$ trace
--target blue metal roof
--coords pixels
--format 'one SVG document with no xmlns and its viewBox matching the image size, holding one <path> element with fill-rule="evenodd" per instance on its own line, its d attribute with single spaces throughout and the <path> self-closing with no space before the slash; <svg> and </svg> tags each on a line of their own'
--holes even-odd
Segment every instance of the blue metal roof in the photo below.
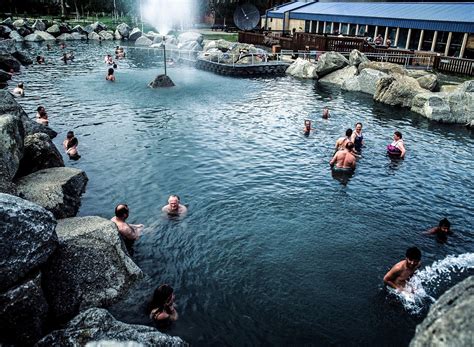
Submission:
<svg viewBox="0 0 474 347">
<path fill-rule="evenodd" d="M 331 21 L 366 25 L 373 25 L 419 29 L 474 33 L 474 2 L 466 3 L 365 3 L 344 2 L 324 3 L 313 2 L 309 3 L 297 2 L 281 6 L 276 11 L 270 10 L 267 16 L 277 18 L 283 18 L 285 12 L 290 11 L 290 19 Z"/>
</svg>

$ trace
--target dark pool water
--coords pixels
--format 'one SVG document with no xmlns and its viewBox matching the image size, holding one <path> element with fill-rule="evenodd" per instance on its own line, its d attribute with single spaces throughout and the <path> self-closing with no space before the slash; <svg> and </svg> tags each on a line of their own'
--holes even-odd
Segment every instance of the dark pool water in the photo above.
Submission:
<svg viewBox="0 0 474 347">
<path fill-rule="evenodd" d="M 15 76 L 13 82 L 25 81 L 27 96 L 19 101 L 32 118 L 39 103 L 45 105 L 50 114 L 50 126 L 60 133 L 54 141 L 59 147 L 68 130 L 74 130 L 80 141 L 79 151 L 82 157 L 78 162 L 66 161 L 67 165 L 84 169 L 90 179 L 79 215 L 98 215 L 110 219 L 116 204 L 126 202 L 131 210 L 130 221 L 147 225 L 145 233 L 136 245 L 135 261 L 148 277 L 126 299 L 111 309 L 118 320 L 151 325 L 144 311 L 145 302 L 159 283 L 169 283 L 175 288 L 180 319 L 168 332 L 196 345 L 407 345 L 426 312 L 412 314 L 383 290 L 382 277 L 391 266 L 403 258 L 407 247 L 416 245 L 422 249 L 424 266 L 450 256 L 474 252 L 473 233 L 473 134 L 462 127 L 434 123 L 403 110 L 374 103 L 370 97 L 288 77 L 241 79 L 228 78 L 182 66 L 171 66 L 167 71 L 177 86 L 167 90 L 151 90 L 145 86 L 163 69 L 156 56 L 145 51 L 128 50 L 128 59 L 119 63 L 116 83 L 106 83 L 103 56 L 112 50 L 112 44 L 71 43 L 77 59 L 66 67 L 61 61 L 58 47 L 47 53 L 41 45 L 25 46 L 33 54 L 42 51 L 51 64 L 44 66 L 31 66 Z M 363 122 L 366 145 L 354 176 L 347 183 L 332 178 L 328 165 L 335 140 L 358 121 Z M 444 216 L 449 216 L 455 233 L 447 244 L 439 244 L 421 233 Z M 171 193 L 177 193 L 189 208 L 189 214 L 182 220 L 166 220 L 159 211 Z M 408 153 L 404 161 L 391 161 L 384 153 L 395 129 L 403 133 Z M 435 298 L 474 270 L 439 278 L 436 286 L 424 288 Z M 314 120 L 315 133 L 307 138 L 301 134 L 305 117 Z M 319 117 L 325 104 L 331 109 L 332 118 L 325 122 Z"/>
</svg>

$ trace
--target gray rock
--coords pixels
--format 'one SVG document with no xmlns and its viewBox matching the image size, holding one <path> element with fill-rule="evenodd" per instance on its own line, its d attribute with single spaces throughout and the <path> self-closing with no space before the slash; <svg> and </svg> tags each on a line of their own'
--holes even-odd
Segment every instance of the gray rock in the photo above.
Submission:
<svg viewBox="0 0 474 347">
<path fill-rule="evenodd" d="M 202 46 L 201 45 L 198 41 L 186 41 L 188 42 L 178 44 L 178 48 L 181 50 L 195 52 L 199 52 L 203 50 Z"/>
<path fill-rule="evenodd" d="M 87 39 L 87 35 L 86 33 L 82 34 L 78 32 L 73 32 L 70 34 L 68 35 L 71 35 L 73 41 L 74 40 L 85 40 Z"/>
<path fill-rule="evenodd" d="M 47 31 L 35 31 L 34 33 L 42 37 L 44 41 L 53 41 L 57 39 L 52 35 L 51 34 L 46 32 Z"/>
<path fill-rule="evenodd" d="M 9 288 L 45 263 L 56 248 L 58 243 L 55 231 L 56 222 L 52 214 L 41 207 L 29 201 L 10 195 L 0 193 L 0 238 L 2 241 L 2 257 L 0 257 L 0 291 L 3 292 Z"/>
<path fill-rule="evenodd" d="M 76 215 L 81 203 L 80 198 L 85 189 L 88 179 L 84 171 L 75 168 L 63 167 L 54 167 L 34 172 L 21 178 L 15 182 L 17 186 L 18 196 L 34 202 L 39 205 L 52 212 L 56 219 L 71 217 Z"/>
<path fill-rule="evenodd" d="M 24 37 L 24 40 L 28 42 L 39 42 L 44 41 L 43 37 L 42 36 L 35 33 L 31 34 L 30 34 Z"/>
<path fill-rule="evenodd" d="M 163 88 L 171 87 L 175 86 L 175 85 L 171 79 L 167 75 L 161 74 L 162 75 L 158 75 L 153 81 L 149 83 L 149 87 L 154 88 Z"/>
<path fill-rule="evenodd" d="M 48 306 L 41 287 L 41 276 L 38 271 L 33 277 L 1 294 L 0 295 L 0 343 L 4 343 L 16 345 L 31 345 L 43 336 L 45 332 L 43 324 L 47 317 Z"/>
<path fill-rule="evenodd" d="M 13 114 L 7 114 L 0 114 L 0 164 L 1 172 L 5 179 L 11 181 L 18 171 L 20 161 L 23 155 L 24 141 L 23 139 L 24 135 L 24 129 L 22 121 L 21 123 L 21 118 Z"/>
<path fill-rule="evenodd" d="M 6 180 L 3 174 L 2 175 L 3 170 L 0 164 L 0 193 L 2 193 L 16 196 L 17 194 L 16 185 L 12 182 L 7 179 Z"/>
<path fill-rule="evenodd" d="M 5 40 L 0 40 L 0 54 L 13 54 L 17 49 L 15 42 L 13 39 L 7 39 Z"/>
<path fill-rule="evenodd" d="M 19 27 L 21 28 L 17 28 L 17 32 L 23 37 L 24 37 L 28 35 L 33 33 L 33 30 L 26 27 Z"/>
<path fill-rule="evenodd" d="M 356 66 L 346 66 L 345 68 L 338 70 L 335 71 L 319 79 L 319 82 L 323 82 L 332 83 L 340 86 L 347 80 L 355 76 L 358 71 Z"/>
<path fill-rule="evenodd" d="M 82 310 L 92 307 L 104 307 L 116 302 L 142 274 L 140 270 L 124 251 L 124 247 L 114 223 L 101 217 L 77 217 L 59 220 L 56 230 L 60 243 L 58 249 L 43 270 L 43 287 L 53 315 L 57 321 L 66 321 Z M 102 338 L 107 336 L 96 336 Z M 108 330 L 106 325 L 104 330 Z"/>
<path fill-rule="evenodd" d="M 94 32 L 90 32 L 92 33 L 89 33 L 88 38 L 91 40 L 95 40 L 99 41 L 102 37 L 98 34 Z"/>
<path fill-rule="evenodd" d="M 114 38 L 113 34 L 107 31 L 104 30 L 99 32 L 99 36 L 101 36 L 103 40 L 113 40 Z"/>
<path fill-rule="evenodd" d="M 201 45 L 203 41 L 203 35 L 197 32 L 193 32 L 189 31 L 191 32 L 185 32 L 179 35 L 178 38 L 179 43 L 182 44 L 191 41 L 195 41 L 199 43 Z"/>
<path fill-rule="evenodd" d="M 25 137 L 24 142 L 23 158 L 21 159 L 19 168 L 17 173 L 17 177 L 22 177 L 37 171 L 54 167 L 64 167 L 64 162 L 60 153 L 47 134 L 41 133 L 36 133 Z"/>
<path fill-rule="evenodd" d="M 444 85 L 440 86 L 440 92 L 445 93 L 450 93 L 454 92 L 458 90 L 460 86 L 460 84 L 457 84 L 453 85 Z"/>
<path fill-rule="evenodd" d="M 376 85 L 378 80 L 383 77 L 388 76 L 387 74 L 380 71 L 368 68 L 361 71 L 359 75 L 350 78 L 344 81 L 341 86 L 341 89 L 349 91 L 363 92 L 374 96 L 376 89 Z"/>
<path fill-rule="evenodd" d="M 451 111 L 448 102 L 444 99 L 440 93 L 431 93 L 427 92 L 418 94 L 414 97 L 411 109 L 412 111 L 422 115 L 429 119 L 441 121 L 451 118 Z"/>
<path fill-rule="evenodd" d="M 59 23 L 59 26 L 60 34 L 69 33 L 71 32 L 71 29 L 68 24 L 63 22 L 64 23 Z"/>
<path fill-rule="evenodd" d="M 348 65 L 349 61 L 341 54 L 337 52 L 328 52 L 321 55 L 318 59 L 316 66 L 316 72 L 319 77 L 326 75 L 334 71 L 342 68 Z"/>
<path fill-rule="evenodd" d="M 11 17 L 10 17 L 6 18 L 6 19 L 2 21 L 2 24 L 10 26 L 13 25 L 13 21 L 12 21 Z"/>
<path fill-rule="evenodd" d="M 117 40 L 122 40 L 123 38 L 121 34 L 120 34 L 118 30 L 115 30 L 114 35 L 114 39 Z"/>
<path fill-rule="evenodd" d="M 393 106 L 411 107 L 413 99 L 417 94 L 425 92 L 425 90 L 420 87 L 417 80 L 408 76 L 394 73 L 391 75 L 379 79 L 376 85 L 376 90 L 374 96 L 374 100 Z"/>
<path fill-rule="evenodd" d="M 12 31 L 9 27 L 4 25 L 0 25 L 0 37 L 6 39 L 10 37 L 10 34 Z"/>
<path fill-rule="evenodd" d="M 92 30 L 98 33 L 100 33 L 102 31 L 107 30 L 107 26 L 103 23 L 98 21 L 92 24 L 91 25 Z"/>
<path fill-rule="evenodd" d="M 8 73 L 2 70 L 0 70 L 0 83 L 6 82 L 11 79 L 11 74 Z"/>
<path fill-rule="evenodd" d="M 149 39 L 149 38 L 145 36 L 141 36 L 135 41 L 135 45 L 138 46 L 151 46 L 153 43 L 153 41 Z"/>
<path fill-rule="evenodd" d="M 22 27 L 26 25 L 28 25 L 28 21 L 26 21 L 23 19 L 19 19 L 17 20 L 16 20 L 12 23 L 14 27 L 18 28 Z"/>
<path fill-rule="evenodd" d="M 88 342 L 106 339 L 112 339 L 116 341 L 133 341 L 148 346 L 164 346 L 171 347 L 188 345 L 180 338 L 167 335 L 160 332 L 156 329 L 148 326 L 128 324 L 118 321 L 105 309 L 91 308 L 77 316 L 69 322 L 64 330 L 58 330 L 53 332 L 42 339 L 34 347 L 43 347 L 58 346 L 71 347 L 82 346 Z"/>
<path fill-rule="evenodd" d="M 410 347 L 453 346 L 472 346 L 474 339 L 474 276 L 470 276 L 447 291 L 432 305 L 427 316 L 422 323 L 417 326 L 415 335 L 410 344 Z"/>
<path fill-rule="evenodd" d="M 465 124 L 471 124 L 474 120 L 474 80 L 470 80 L 465 82 L 460 86 L 458 90 L 452 93 L 447 94 L 446 97 L 451 110 L 452 118 L 444 121 Z"/>
<path fill-rule="evenodd" d="M 155 36 L 153 40 L 153 44 L 158 44 L 163 42 L 163 37 L 161 36 Z"/>
<path fill-rule="evenodd" d="M 287 68 L 286 73 L 290 75 L 295 77 L 309 79 L 313 79 L 318 77 L 318 75 L 316 71 L 317 66 L 309 61 L 301 58 L 299 58 Z"/>
<path fill-rule="evenodd" d="M 54 24 L 48 28 L 47 29 L 46 31 L 55 37 L 60 35 L 61 33 L 60 29 L 58 24 Z"/>
<path fill-rule="evenodd" d="M 130 39 L 128 40 L 134 41 L 138 39 L 138 38 L 142 36 L 142 32 L 137 28 L 134 28 L 130 33 L 128 38 Z"/>
<path fill-rule="evenodd" d="M 95 31 L 93 29 L 92 26 L 92 25 L 88 24 L 90 25 L 85 25 L 87 26 L 83 27 L 84 31 L 88 34 L 90 34 Z"/>
<path fill-rule="evenodd" d="M 16 31 L 12 31 L 9 36 L 11 39 L 17 42 L 23 42 L 24 40 L 24 38 Z"/>
<path fill-rule="evenodd" d="M 416 78 L 420 86 L 424 89 L 425 89 L 432 91 L 436 91 L 438 88 L 438 79 L 437 75 L 433 74 L 426 74 L 422 76 L 417 78 Z"/>
<path fill-rule="evenodd" d="M 352 50 L 349 56 L 349 65 L 358 67 L 361 63 L 367 63 L 370 61 L 369 60 L 364 54 L 359 51 L 355 49 L 353 50 Z"/>
<path fill-rule="evenodd" d="M 37 19 L 32 26 L 32 29 L 36 31 L 44 31 L 46 30 L 46 26 L 44 22 L 41 20 Z"/>
<path fill-rule="evenodd" d="M 127 38 L 129 37 L 130 33 L 130 27 L 125 23 L 121 23 L 116 27 L 116 31 L 118 31 L 118 32 L 122 37 Z"/>
<path fill-rule="evenodd" d="M 87 347 L 146 347 L 144 344 L 133 341 L 127 341 L 107 340 L 101 340 L 97 341 L 93 341 L 89 342 L 84 346 Z"/>
<path fill-rule="evenodd" d="M 26 53 L 22 51 L 17 51 L 12 54 L 13 58 L 14 56 L 21 64 L 26 65 L 31 65 L 33 62 L 27 53 Z"/>
<path fill-rule="evenodd" d="M 21 63 L 15 58 L 10 54 L 1 54 L 0 57 L 0 69 L 2 69 L 9 72 L 12 69 L 16 72 L 20 71 L 21 65 Z"/>
<path fill-rule="evenodd" d="M 403 75 L 407 75 L 408 73 L 406 69 L 400 65 L 394 63 L 370 61 L 371 62 L 366 62 L 359 64 L 358 68 L 359 72 L 360 73 L 364 69 L 368 68 L 386 73 L 386 74 L 395 73 Z"/>
<path fill-rule="evenodd" d="M 63 34 L 59 35 L 56 39 L 60 41 L 70 41 L 75 40 L 75 38 L 72 34 L 68 33 L 61 33 Z"/>
<path fill-rule="evenodd" d="M 86 35 L 88 34 L 81 25 L 77 25 L 75 26 L 71 29 L 72 34 L 73 33 L 77 33 L 81 34 Z"/>
</svg>

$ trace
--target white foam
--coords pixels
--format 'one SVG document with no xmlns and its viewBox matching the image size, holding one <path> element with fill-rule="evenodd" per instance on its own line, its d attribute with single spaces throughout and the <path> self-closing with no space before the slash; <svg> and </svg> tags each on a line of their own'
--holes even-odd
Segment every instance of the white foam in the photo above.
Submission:
<svg viewBox="0 0 474 347">
<path fill-rule="evenodd" d="M 412 314 L 418 314 L 435 300 L 429 293 L 433 293 L 436 288 L 442 283 L 451 282 L 451 275 L 455 273 L 461 273 L 469 269 L 474 269 L 474 253 L 467 253 L 459 255 L 450 255 L 443 259 L 435 262 L 416 272 L 406 284 L 404 291 L 400 292 L 393 290 L 390 291 L 400 300 L 407 311 Z"/>
</svg>

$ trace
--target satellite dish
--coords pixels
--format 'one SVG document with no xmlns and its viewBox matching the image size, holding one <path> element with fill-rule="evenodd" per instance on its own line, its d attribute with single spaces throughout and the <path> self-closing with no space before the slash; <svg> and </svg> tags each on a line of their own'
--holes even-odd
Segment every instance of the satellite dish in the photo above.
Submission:
<svg viewBox="0 0 474 347">
<path fill-rule="evenodd" d="M 253 30 L 258 23 L 260 19 L 260 14 L 256 6 L 250 3 L 246 3 L 237 7 L 234 13 L 234 22 L 237 27 L 242 30 Z"/>
</svg>

